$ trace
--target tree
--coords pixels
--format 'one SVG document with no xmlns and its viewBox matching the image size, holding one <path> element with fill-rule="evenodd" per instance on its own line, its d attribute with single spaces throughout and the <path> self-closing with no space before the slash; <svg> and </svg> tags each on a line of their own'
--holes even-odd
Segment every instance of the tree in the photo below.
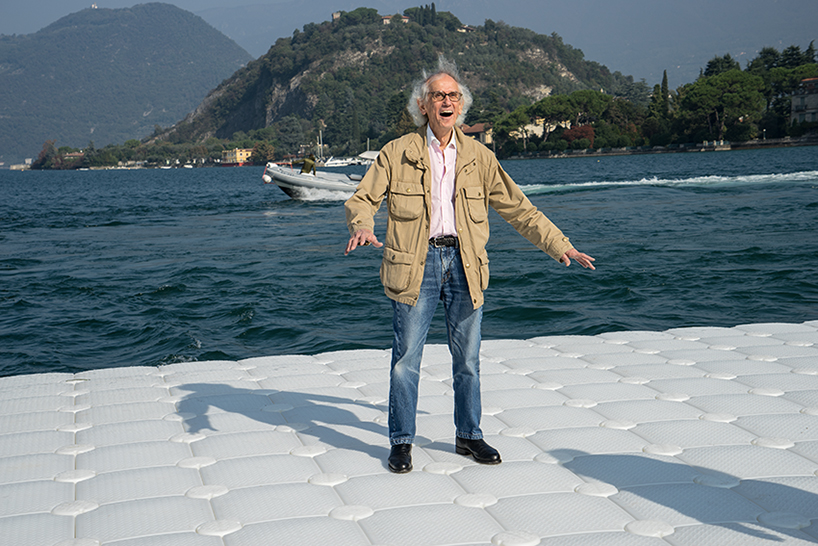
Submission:
<svg viewBox="0 0 818 546">
<path fill-rule="evenodd" d="M 299 150 L 300 146 L 305 141 L 300 119 L 293 114 L 282 119 L 279 123 L 279 127 L 277 132 L 278 136 L 278 141 L 281 153 L 286 154 L 294 154 Z"/>
<path fill-rule="evenodd" d="M 714 76 L 701 78 L 686 87 L 680 105 L 679 119 L 686 127 L 685 131 L 693 138 L 703 140 L 710 138 L 722 140 L 728 130 L 735 129 L 738 124 L 751 124 L 760 120 L 764 105 L 763 82 L 760 77 L 735 69 Z"/>
<path fill-rule="evenodd" d="M 601 120 L 594 124 L 594 148 L 625 147 L 634 145 L 632 140 L 628 135 L 623 135 L 617 126 L 604 120 Z"/>
<path fill-rule="evenodd" d="M 404 108 L 394 126 L 395 136 L 402 136 L 414 132 L 417 128 L 411 116 L 406 108 Z"/>
<path fill-rule="evenodd" d="M 784 49 L 781 54 L 780 66 L 784 68 L 789 68 L 791 69 L 796 68 L 804 63 L 805 59 L 805 55 L 801 51 L 799 46 L 792 45 Z"/>
<path fill-rule="evenodd" d="M 642 125 L 642 133 L 649 141 L 651 145 L 665 145 L 669 143 L 671 139 L 668 125 L 665 120 L 655 116 L 651 116 L 646 118 Z"/>
<path fill-rule="evenodd" d="M 670 94 L 667 75 L 667 71 L 665 69 L 663 73 L 663 78 L 661 86 L 661 115 L 666 118 L 669 113 L 669 99 L 670 101 L 669 92 Z"/>
<path fill-rule="evenodd" d="M 357 105 L 353 103 L 352 108 L 352 136 L 349 147 L 349 153 L 356 156 L 359 151 L 359 147 L 362 141 Z"/>
<path fill-rule="evenodd" d="M 704 72 L 704 76 L 707 77 L 715 76 L 736 69 L 741 70 L 739 62 L 733 59 L 729 52 L 722 57 L 717 56 L 708 62 Z"/>
<path fill-rule="evenodd" d="M 266 163 L 275 159 L 275 148 L 268 142 L 262 141 L 255 144 L 250 160 L 253 164 L 260 165 L 265 165 Z"/>
<path fill-rule="evenodd" d="M 811 41 L 806 51 L 804 52 L 802 64 L 806 64 L 815 63 L 815 54 L 816 54 L 814 45 L 814 41 Z"/>
<path fill-rule="evenodd" d="M 396 125 L 401 118 L 407 106 L 408 94 L 405 92 L 399 92 L 392 95 L 392 96 L 387 103 L 386 110 L 386 122 L 389 127 Z"/>
<path fill-rule="evenodd" d="M 766 109 L 769 110 L 772 106 L 773 99 L 776 93 L 773 87 L 772 76 L 773 70 L 779 67 L 780 61 L 780 54 L 775 48 L 769 47 L 765 47 L 759 53 L 759 55 L 748 63 L 747 72 L 757 76 L 761 77 L 764 82 L 764 90 L 762 91 L 766 99 Z"/>
<path fill-rule="evenodd" d="M 780 53 L 775 48 L 769 47 L 763 47 L 755 58 L 748 63 L 747 71 L 751 72 L 757 75 L 770 70 L 778 66 L 780 62 Z"/>
<path fill-rule="evenodd" d="M 562 136 L 573 148 L 574 141 L 579 141 L 585 144 L 583 140 L 587 141 L 587 145 L 581 146 L 584 148 L 592 148 L 594 143 L 595 133 L 594 129 L 589 125 L 585 125 L 583 126 L 575 127 L 565 131 Z M 574 148 L 577 149 L 582 149 L 580 148 Z"/>
<path fill-rule="evenodd" d="M 613 98 L 601 92 L 590 90 L 580 90 L 570 94 L 569 98 L 574 108 L 574 114 L 573 125 L 582 125 L 594 122 L 601 117 Z"/>
<path fill-rule="evenodd" d="M 666 145 L 670 143 L 672 139 L 670 128 L 670 105 L 669 90 L 667 77 L 667 73 L 665 70 L 663 77 L 662 85 L 655 85 L 650 104 L 648 108 L 649 115 L 642 125 L 642 133 L 649 141 L 651 145 L 657 146 Z"/>
<path fill-rule="evenodd" d="M 474 98 L 474 102 L 467 115 L 466 123 L 472 125 L 479 123 L 492 123 L 496 118 L 505 114 L 506 110 L 501 103 L 501 99 L 495 91 L 490 91 L 487 95 L 488 101 L 482 100 L 478 94 Z"/>
<path fill-rule="evenodd" d="M 603 114 L 603 119 L 607 122 L 616 127 L 621 137 L 616 139 L 615 143 L 609 145 L 624 146 L 633 146 L 639 137 L 639 132 L 638 128 L 644 122 L 646 114 L 646 109 L 626 100 L 620 99 L 616 99 L 610 102 L 608 109 Z"/>
<path fill-rule="evenodd" d="M 662 90 L 660 85 L 656 84 L 654 87 L 649 107 L 649 111 L 654 118 L 660 119 L 664 117 L 665 112 L 663 112 Z"/>
<path fill-rule="evenodd" d="M 341 16 L 339 22 L 344 26 L 352 26 L 365 24 L 380 23 L 380 17 L 376 9 L 361 7 L 349 12 L 341 12 Z"/>
<path fill-rule="evenodd" d="M 519 107 L 512 112 L 497 118 L 493 125 L 496 138 L 502 143 L 511 138 L 514 133 L 523 137 L 523 150 L 526 150 L 526 143 L 528 136 L 526 126 L 531 123 L 531 119 L 528 108 L 524 107 Z"/>
<path fill-rule="evenodd" d="M 548 96 L 534 104 L 530 109 L 532 117 L 543 119 L 545 131 L 544 138 L 547 140 L 550 130 L 558 124 L 573 119 L 575 110 L 575 106 L 568 96 L 562 95 Z"/>
<path fill-rule="evenodd" d="M 37 158 L 31 165 L 31 169 L 36 170 L 42 170 L 54 168 L 54 163 L 57 157 L 57 151 L 55 146 L 56 140 L 47 140 L 43 145 L 42 149 Z"/>
</svg>

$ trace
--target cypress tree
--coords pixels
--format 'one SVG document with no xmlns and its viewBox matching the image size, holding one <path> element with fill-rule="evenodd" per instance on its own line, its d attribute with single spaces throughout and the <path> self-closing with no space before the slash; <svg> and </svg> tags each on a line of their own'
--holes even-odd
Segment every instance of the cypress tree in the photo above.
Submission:
<svg viewBox="0 0 818 546">
<path fill-rule="evenodd" d="M 669 113 L 669 88 L 668 83 L 667 72 L 665 69 L 661 86 L 661 94 L 662 94 L 660 103 L 661 107 L 661 115 L 666 118 Z"/>
<path fill-rule="evenodd" d="M 811 41 L 808 47 L 804 53 L 804 57 L 803 64 L 810 64 L 815 62 L 815 52 L 814 41 Z"/>
</svg>

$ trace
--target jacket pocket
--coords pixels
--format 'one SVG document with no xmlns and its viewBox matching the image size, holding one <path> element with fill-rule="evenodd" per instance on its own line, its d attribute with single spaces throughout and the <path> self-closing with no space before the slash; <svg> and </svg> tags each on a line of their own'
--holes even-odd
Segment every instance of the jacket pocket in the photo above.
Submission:
<svg viewBox="0 0 818 546">
<path fill-rule="evenodd" d="M 474 223 L 481 223 L 487 221 L 487 212 L 484 189 L 480 186 L 476 186 L 472 187 L 464 187 L 463 189 L 470 217 Z"/>
<path fill-rule="evenodd" d="M 406 252 L 402 252 L 388 248 L 384 251 L 384 256 L 380 272 L 381 281 L 384 286 L 398 292 L 405 290 L 409 285 L 414 258 L 414 254 Z"/>
<path fill-rule="evenodd" d="M 419 218 L 422 214 L 424 209 L 424 199 L 423 188 L 421 185 L 407 182 L 395 182 L 390 186 L 389 199 L 389 208 L 390 216 L 397 219 L 404 220 L 411 220 Z"/>
<path fill-rule="evenodd" d="M 481 290 L 485 291 L 487 289 L 489 282 L 489 261 L 487 251 L 486 253 L 485 249 L 479 257 L 480 271 L 480 278 Z"/>
</svg>

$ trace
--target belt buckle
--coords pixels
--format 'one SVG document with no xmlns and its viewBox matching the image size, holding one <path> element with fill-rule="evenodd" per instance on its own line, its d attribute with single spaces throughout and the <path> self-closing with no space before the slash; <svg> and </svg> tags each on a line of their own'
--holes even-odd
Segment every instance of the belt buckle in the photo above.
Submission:
<svg viewBox="0 0 818 546">
<path fill-rule="evenodd" d="M 452 236 L 440 236 L 429 239 L 432 246 L 436 248 L 442 248 L 452 246 L 456 246 L 456 239 Z"/>
</svg>

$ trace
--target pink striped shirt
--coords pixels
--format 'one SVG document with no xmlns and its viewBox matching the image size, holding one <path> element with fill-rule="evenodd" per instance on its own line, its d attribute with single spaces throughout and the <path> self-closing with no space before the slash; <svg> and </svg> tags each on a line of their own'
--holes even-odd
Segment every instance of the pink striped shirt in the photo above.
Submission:
<svg viewBox="0 0 818 546">
<path fill-rule="evenodd" d="M 449 144 L 442 149 L 440 147 L 440 142 L 435 136 L 431 129 L 427 125 L 427 136 L 431 167 L 432 184 L 431 191 L 431 201 L 432 205 L 431 216 L 430 237 L 436 237 L 444 235 L 457 235 L 454 211 L 455 171 L 457 150 L 454 133 Z"/>
</svg>

